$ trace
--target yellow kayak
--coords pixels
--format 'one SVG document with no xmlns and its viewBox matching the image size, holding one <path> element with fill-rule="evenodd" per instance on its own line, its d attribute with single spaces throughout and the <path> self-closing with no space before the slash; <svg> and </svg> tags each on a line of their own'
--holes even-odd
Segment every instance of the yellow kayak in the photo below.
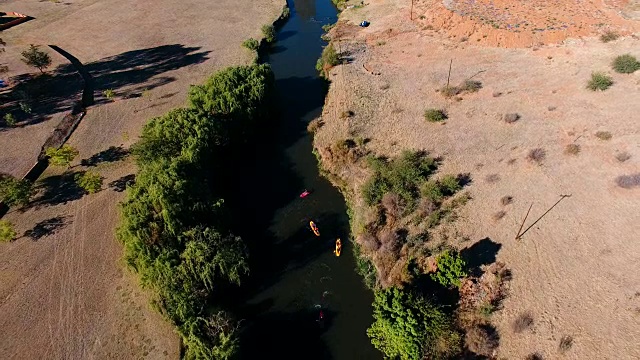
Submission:
<svg viewBox="0 0 640 360">
<path fill-rule="evenodd" d="M 314 222 L 312 221 L 310 221 L 310 227 L 312 231 L 313 231 L 316 236 L 320 236 L 320 233 L 318 228 Z"/>
<path fill-rule="evenodd" d="M 334 253 L 337 257 L 339 257 L 341 253 L 341 240 L 339 239 L 337 239 L 335 244 L 335 248 Z"/>
</svg>

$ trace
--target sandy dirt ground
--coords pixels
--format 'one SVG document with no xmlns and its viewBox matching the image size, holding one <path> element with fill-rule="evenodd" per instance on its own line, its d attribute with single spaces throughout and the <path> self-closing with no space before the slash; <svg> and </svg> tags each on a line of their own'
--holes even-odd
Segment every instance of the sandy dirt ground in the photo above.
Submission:
<svg viewBox="0 0 640 360">
<path fill-rule="evenodd" d="M 120 261 L 122 248 L 113 235 L 119 218 L 117 204 L 122 198 L 124 184 L 132 178 L 135 168 L 131 160 L 123 156 L 147 120 L 185 102 L 189 85 L 202 82 L 216 70 L 228 65 L 249 63 L 254 56 L 239 44 L 249 37 L 260 38 L 260 25 L 273 22 L 281 12 L 283 1 L 218 1 L 214 3 L 200 0 L 174 1 L 98 1 L 94 0 L 54 2 L 32 1 L 3 1 L 3 9 L 30 15 L 35 19 L 5 31 L 1 35 L 7 46 L 1 60 L 10 66 L 8 77 L 31 71 L 19 59 L 19 53 L 31 44 L 57 45 L 82 61 L 95 79 L 97 105 L 91 107 L 68 143 L 79 149 L 79 155 L 72 165 L 71 172 L 89 169 L 97 171 L 104 177 L 103 191 L 87 196 L 61 181 L 62 169 L 49 168 L 40 179 L 40 192 L 25 211 L 12 211 L 3 218 L 15 224 L 20 239 L 0 246 L 0 350 L 2 357 L 11 359 L 178 358 L 178 339 L 171 326 L 150 307 L 149 300 L 135 278 Z M 69 107 L 64 98 L 44 121 L 1 131 L 0 172 L 21 176 L 33 164 L 42 144 Z M 66 64 L 66 60 L 48 48 L 55 66 Z M 115 90 L 116 101 L 109 101 L 100 94 L 107 89 Z M 64 94 L 78 94 L 74 90 Z"/>
<path fill-rule="evenodd" d="M 630 53 L 640 58 L 640 42 L 633 34 L 605 44 L 596 37 L 569 37 L 560 44 L 538 44 L 533 48 L 500 48 L 452 38 L 449 32 L 425 29 L 426 20 L 408 21 L 409 2 L 371 0 L 365 7 L 346 9 L 332 33 L 336 46 L 349 61 L 330 70 L 331 85 L 322 118 L 325 124 L 316 134 L 315 146 L 321 150 L 345 138 L 370 138 L 367 148 L 376 154 L 394 156 L 404 149 L 421 149 L 443 158 L 439 173 L 470 173 L 471 183 L 466 186 L 472 197 L 450 231 L 458 235 L 454 245 L 462 248 L 487 237 L 500 245 L 496 257 L 513 271 L 509 296 L 491 318 L 501 335 L 497 358 L 521 359 L 537 351 L 546 359 L 640 359 L 640 272 L 636 271 L 640 255 L 640 184 L 626 189 L 617 186 L 616 177 L 640 173 L 640 101 L 640 71 L 630 75 L 613 73 L 610 65 L 614 56 Z M 436 91 L 445 85 L 452 58 L 451 85 L 456 85 L 472 77 L 484 86 L 478 92 L 447 99 Z M 362 163 L 339 169 L 338 174 L 356 194 L 366 178 Z M 615 83 L 607 91 L 595 92 L 585 89 L 592 70 L 610 73 Z M 518 240 L 514 239 L 527 210 L 533 204 L 525 229 L 564 195 L 569 195 Z M 514 318 L 527 311 L 533 316 L 533 327 L 519 334 L 513 331 Z M 427 108 L 444 109 L 449 117 L 444 123 L 428 123 L 423 115 Z M 539 165 L 526 159 L 530 150 L 540 148 L 545 154 Z M 573 338 L 571 348 L 561 355 L 558 344 L 564 335 Z M 628 29 L 637 28 L 638 23 L 619 17 L 609 25 L 625 23 Z M 520 119 L 510 124 L 503 120 L 508 113 L 517 113 Z M 565 153 L 568 145 L 578 145 L 577 155 Z M 500 203 L 503 196 L 513 196 L 513 203 L 505 206 Z M 364 19 L 372 23 L 367 29 L 355 26 Z M 599 132 L 611 133 L 607 141 L 595 135 Z M 355 201 L 357 215 L 362 213 L 362 201 Z M 601 7 L 602 13 L 615 17 L 608 7 Z M 341 115 L 352 110 L 350 118 Z"/>
</svg>

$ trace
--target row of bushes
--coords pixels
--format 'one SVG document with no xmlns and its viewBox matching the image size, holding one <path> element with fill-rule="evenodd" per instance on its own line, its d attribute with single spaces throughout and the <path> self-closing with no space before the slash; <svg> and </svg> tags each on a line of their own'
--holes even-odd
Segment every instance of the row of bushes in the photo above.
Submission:
<svg viewBox="0 0 640 360">
<path fill-rule="evenodd" d="M 247 139 L 258 121 L 267 119 L 274 80 L 268 64 L 228 68 L 215 74 L 202 86 L 193 86 L 189 93 L 189 107 L 172 110 L 165 115 L 151 120 L 144 128 L 140 140 L 132 149 L 139 168 L 136 183 L 128 189 L 126 198 L 122 204 L 122 221 L 117 232 L 118 238 L 124 243 L 126 263 L 140 275 L 142 285 L 154 292 L 153 304 L 176 326 L 186 348 L 185 358 L 226 359 L 233 355 L 237 347 L 236 331 L 237 325 L 228 313 L 216 305 L 221 294 L 229 286 L 238 285 L 248 272 L 247 253 L 245 243 L 231 232 L 225 220 L 224 201 L 215 183 L 231 169 L 225 168 L 222 152 Z"/>
</svg>

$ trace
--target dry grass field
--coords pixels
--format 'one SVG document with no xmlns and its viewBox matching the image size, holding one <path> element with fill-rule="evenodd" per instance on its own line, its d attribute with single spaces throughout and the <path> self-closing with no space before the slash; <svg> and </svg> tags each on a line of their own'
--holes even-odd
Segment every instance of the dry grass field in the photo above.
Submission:
<svg viewBox="0 0 640 360">
<path fill-rule="evenodd" d="M 281 12 L 283 1 L 169 1 L 79 0 L 51 1 L 24 0 L 2 2 L 3 10 L 27 14 L 35 19 L 2 32 L 1 37 L 8 44 L 1 60 L 11 69 L 4 79 L 33 71 L 20 61 L 20 53 L 33 42 L 52 55 L 53 64 L 49 72 L 56 87 L 41 108 L 37 120 L 21 122 L 17 127 L 0 129 L 0 172 L 21 176 L 32 166 L 43 143 L 79 94 L 79 77 L 71 72 L 66 60 L 45 45 L 56 45 L 78 58 L 95 78 L 96 105 L 91 107 L 68 143 L 80 151 L 69 172 L 91 169 L 104 176 L 103 191 L 86 196 L 74 186 L 67 172 L 51 167 L 39 179 L 37 196 L 27 208 L 7 214 L 4 218 L 15 224 L 20 239 L 0 246 L 0 354 L 8 359 L 177 358 L 179 350 L 178 338 L 170 326 L 149 305 L 149 300 L 138 286 L 135 277 L 119 262 L 123 250 L 113 234 L 119 218 L 117 204 L 122 198 L 125 184 L 133 178 L 135 167 L 127 156 L 127 149 L 136 139 L 146 121 L 184 103 L 189 85 L 200 83 L 216 70 L 229 65 L 250 63 L 254 56 L 239 45 L 249 37 L 260 38 L 260 25 L 272 22 Z M 101 93 L 109 88 L 117 94 L 113 100 L 106 99 Z"/>
<path fill-rule="evenodd" d="M 331 32 L 336 47 L 349 61 L 330 70 L 331 86 L 322 117 L 324 124 L 316 133 L 315 147 L 322 151 L 345 139 L 365 139 L 365 149 L 379 155 L 396 156 L 404 149 L 424 150 L 442 158 L 439 174 L 469 174 L 471 181 L 466 187 L 473 199 L 461 210 L 459 220 L 438 226 L 439 239 L 462 249 L 489 238 L 495 244 L 496 258 L 512 271 L 508 297 L 490 319 L 498 329 L 501 342 L 495 358 L 520 359 L 537 352 L 546 359 L 640 359 L 640 272 L 636 271 L 640 256 L 640 116 L 640 71 L 624 75 L 612 71 L 611 63 L 616 56 L 629 53 L 640 59 L 639 21 L 617 15 L 612 6 L 617 4 L 630 13 L 631 2 L 596 2 L 564 1 L 548 2 L 537 12 L 518 2 L 509 2 L 510 12 L 534 21 L 542 12 L 559 14 L 555 18 L 570 17 L 583 24 L 604 23 L 608 29 L 627 35 L 605 43 L 599 39 L 602 26 L 590 26 L 587 31 L 569 28 L 565 35 L 539 39 L 534 43 L 506 35 L 506 31 L 478 24 L 468 33 L 454 37 L 456 29 L 436 20 L 441 13 L 456 16 L 435 2 L 429 7 L 417 1 L 413 21 L 409 21 L 409 2 L 372 0 L 363 7 L 346 9 L 341 15 L 340 22 Z M 331 168 L 354 192 L 359 192 L 368 174 L 362 161 L 350 165 Z M 446 97 L 439 91 L 446 85 L 450 61 L 452 65 L 450 84 L 454 87 L 471 79 L 479 82 L 480 90 Z M 595 70 L 611 75 L 614 84 L 605 91 L 589 91 L 586 84 Z M 533 204 L 525 229 L 562 197 L 569 194 L 518 240 L 514 239 L 528 209 Z M 443 110 L 449 118 L 439 123 L 425 121 L 424 112 L 430 108 Z M 571 17 L 571 8 L 591 5 L 599 19 L 590 18 L 591 11 L 580 9 L 579 16 Z M 362 223 L 364 203 L 355 200 L 356 222 Z M 368 29 L 356 26 L 362 19 L 372 22 Z M 486 2 L 476 1 L 475 11 L 482 12 Z M 511 39 L 509 43 L 494 41 L 485 39 Z"/>
</svg>

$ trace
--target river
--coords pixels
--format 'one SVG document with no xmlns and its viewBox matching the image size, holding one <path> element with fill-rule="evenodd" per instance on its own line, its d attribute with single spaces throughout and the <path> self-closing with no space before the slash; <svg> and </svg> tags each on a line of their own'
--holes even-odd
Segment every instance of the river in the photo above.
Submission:
<svg viewBox="0 0 640 360">
<path fill-rule="evenodd" d="M 242 285 L 243 293 L 238 299 L 239 315 L 243 318 L 240 357 L 246 359 L 377 359 L 382 356 L 374 349 L 366 335 L 366 329 L 372 322 L 372 294 L 364 285 L 361 278 L 355 271 L 355 259 L 348 239 L 349 226 L 345 203 L 340 193 L 325 179 L 321 177 L 312 150 L 312 138 L 306 131 L 307 124 L 321 114 L 327 86 L 318 76 L 314 66 L 325 44 L 321 39 L 323 25 L 337 22 L 337 11 L 329 0 L 295 0 L 289 3 L 291 17 L 277 32 L 277 41 L 265 59 L 271 65 L 275 75 L 280 115 L 263 135 L 261 145 L 242 167 L 242 177 L 235 185 L 246 190 L 229 202 L 241 203 L 241 218 L 235 221 L 245 224 L 240 234 L 250 241 L 251 277 Z M 342 256 L 336 257 L 333 253 L 335 238 L 341 238 L 343 242 Z M 322 236 L 316 237 L 309 229 L 309 219 L 317 223 Z M 313 192 L 304 200 L 298 196 L 305 188 Z M 324 313 L 324 321 L 318 322 L 320 311 Z"/>
</svg>

